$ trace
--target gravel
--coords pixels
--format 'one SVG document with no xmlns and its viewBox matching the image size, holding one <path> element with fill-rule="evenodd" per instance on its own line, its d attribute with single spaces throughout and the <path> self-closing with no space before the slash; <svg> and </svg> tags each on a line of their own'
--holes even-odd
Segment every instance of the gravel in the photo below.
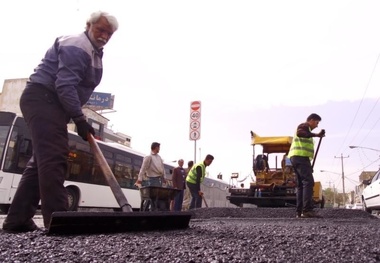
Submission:
<svg viewBox="0 0 380 263">
<path fill-rule="evenodd" d="M 213 262 L 330 262 L 380 262 L 380 219 L 361 210 L 339 209 L 322 209 L 316 211 L 324 218 L 302 219 L 296 219 L 294 208 L 201 208 L 193 211 L 193 215 L 188 229 L 182 230 L 142 232 L 135 232 L 111 234 L 67 236 L 47 236 L 44 231 L 37 231 L 19 234 L 10 234 L 2 232 L 0 236 L 0 262 Z"/>
</svg>

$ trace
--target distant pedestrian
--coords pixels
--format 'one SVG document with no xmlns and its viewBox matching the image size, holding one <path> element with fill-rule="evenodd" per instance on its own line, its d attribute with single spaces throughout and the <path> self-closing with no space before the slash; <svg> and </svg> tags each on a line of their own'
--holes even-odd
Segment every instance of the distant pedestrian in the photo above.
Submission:
<svg viewBox="0 0 380 263">
<path fill-rule="evenodd" d="M 314 142 L 313 137 L 324 137 L 326 132 L 322 129 L 319 133 L 312 133 L 312 130 L 318 127 L 319 122 L 321 121 L 321 117 L 314 113 L 309 115 L 306 122 L 300 124 L 297 128 L 297 130 L 292 142 L 288 156 L 295 170 L 296 176 L 297 190 L 296 197 L 297 195 L 296 207 L 297 217 L 321 217 L 314 212 L 313 197 L 314 178 L 313 177 L 313 169 L 311 162 L 314 156 Z"/>
<path fill-rule="evenodd" d="M 190 191 L 192 197 L 189 210 L 190 209 L 199 208 L 201 208 L 202 204 L 202 201 L 203 193 L 201 190 L 201 184 L 204 180 L 206 173 L 206 167 L 210 165 L 213 162 L 214 158 L 212 155 L 208 154 L 205 158 L 204 161 L 193 166 L 189 172 L 186 178 L 187 185 Z"/>
<path fill-rule="evenodd" d="M 191 201 L 191 196 L 190 191 L 186 183 L 186 179 L 188 175 L 189 171 L 190 171 L 194 164 L 194 162 L 192 161 L 188 161 L 188 165 L 186 169 L 185 187 L 184 193 L 184 197 L 182 206 L 182 210 L 189 210 L 189 208 Z"/>
<path fill-rule="evenodd" d="M 181 159 L 178 162 L 178 167 L 176 167 L 173 171 L 172 178 L 173 188 L 178 189 L 181 191 L 175 196 L 174 201 L 174 205 L 173 210 L 176 211 L 181 211 L 182 209 L 183 200 L 184 194 L 184 190 L 186 187 L 185 178 L 186 180 L 186 172 L 184 168 L 183 167 L 184 161 L 185 160 Z"/>
</svg>

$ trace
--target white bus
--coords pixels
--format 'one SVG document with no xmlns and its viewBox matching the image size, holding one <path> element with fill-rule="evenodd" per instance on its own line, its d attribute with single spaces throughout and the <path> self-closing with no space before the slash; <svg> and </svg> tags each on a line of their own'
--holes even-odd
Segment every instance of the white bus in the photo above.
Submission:
<svg viewBox="0 0 380 263">
<path fill-rule="evenodd" d="M 107 208 L 119 210 L 119 206 L 110 188 L 107 184 L 99 166 L 96 162 L 89 146 L 88 142 L 83 141 L 76 133 L 69 131 L 69 146 L 70 150 L 68 158 L 68 170 L 64 184 L 68 193 L 70 211 L 76 211 L 79 207 L 84 208 Z M 11 112 L 0 112 L 0 210 L 6 214 L 12 201 L 23 171 L 32 154 L 32 147 L 30 134 L 23 117 L 17 115 Z M 118 143 L 109 143 L 98 141 L 98 144 L 130 204 L 135 211 L 139 210 L 141 205 L 140 191 L 134 185 L 140 169 L 144 155 Z M 165 164 L 166 175 L 171 174 L 174 167 L 168 164 Z"/>
</svg>

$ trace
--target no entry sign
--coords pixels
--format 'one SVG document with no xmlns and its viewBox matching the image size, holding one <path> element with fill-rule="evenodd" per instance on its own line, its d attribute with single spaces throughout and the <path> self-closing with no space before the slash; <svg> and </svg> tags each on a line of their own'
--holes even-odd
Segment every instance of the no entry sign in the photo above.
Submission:
<svg viewBox="0 0 380 263">
<path fill-rule="evenodd" d="M 200 138 L 201 118 L 201 102 L 199 101 L 192 101 L 190 104 L 190 120 L 189 139 L 192 140 L 199 140 Z"/>
<path fill-rule="evenodd" d="M 199 101 L 194 101 L 192 102 L 191 103 L 191 110 L 193 111 L 197 111 L 199 110 L 201 106 L 201 102 Z"/>
</svg>

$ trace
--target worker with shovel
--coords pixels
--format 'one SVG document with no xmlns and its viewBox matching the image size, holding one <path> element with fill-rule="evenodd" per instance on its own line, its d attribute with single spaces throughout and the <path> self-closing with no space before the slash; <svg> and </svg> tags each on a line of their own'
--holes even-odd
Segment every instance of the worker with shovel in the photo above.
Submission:
<svg viewBox="0 0 380 263">
<path fill-rule="evenodd" d="M 319 133 L 312 133 L 313 129 L 317 128 L 321 118 L 318 114 L 313 113 L 307 117 L 306 121 L 298 126 L 290 148 L 288 156 L 290 159 L 295 171 L 296 176 L 297 188 L 296 197 L 297 195 L 296 207 L 297 217 L 306 217 L 304 218 L 321 217 L 313 211 L 313 188 L 314 184 L 313 171 L 313 165 L 311 164 L 311 160 L 316 158 L 316 154 L 314 154 L 314 144 L 313 137 L 325 137 L 325 130 L 322 129 Z M 321 142 L 320 138 L 319 144 Z"/>
<path fill-rule="evenodd" d="M 103 69 L 102 64 L 103 48 L 108 42 L 113 34 L 118 28 L 118 23 L 115 17 L 105 12 L 98 11 L 91 14 L 86 23 L 85 30 L 82 34 L 58 37 L 50 49 L 46 52 L 45 56 L 30 77 L 20 99 L 20 107 L 31 134 L 33 149 L 33 156 L 29 161 L 23 174 L 6 218 L 3 224 L 3 230 L 10 232 L 26 232 L 38 229 L 32 219 L 41 200 L 41 210 L 45 227 L 49 228 L 51 221 L 52 213 L 58 211 L 66 211 L 68 207 L 68 201 L 67 192 L 64 186 L 64 182 L 68 167 L 67 158 L 69 153 L 67 123 L 72 119 L 76 125 L 78 134 L 86 141 L 88 134 L 95 134 L 94 128 L 88 123 L 82 111 L 82 107 L 89 99 L 93 91 L 100 84 Z"/>
<path fill-rule="evenodd" d="M 215 158 L 211 155 L 209 154 L 205 157 L 204 161 L 193 166 L 189 172 L 186 178 L 186 182 L 189 189 L 192 197 L 189 209 L 200 208 L 201 208 L 202 204 L 203 193 L 200 186 L 201 184 L 204 180 L 206 172 L 206 167 L 210 165 L 214 159 Z"/>
</svg>

